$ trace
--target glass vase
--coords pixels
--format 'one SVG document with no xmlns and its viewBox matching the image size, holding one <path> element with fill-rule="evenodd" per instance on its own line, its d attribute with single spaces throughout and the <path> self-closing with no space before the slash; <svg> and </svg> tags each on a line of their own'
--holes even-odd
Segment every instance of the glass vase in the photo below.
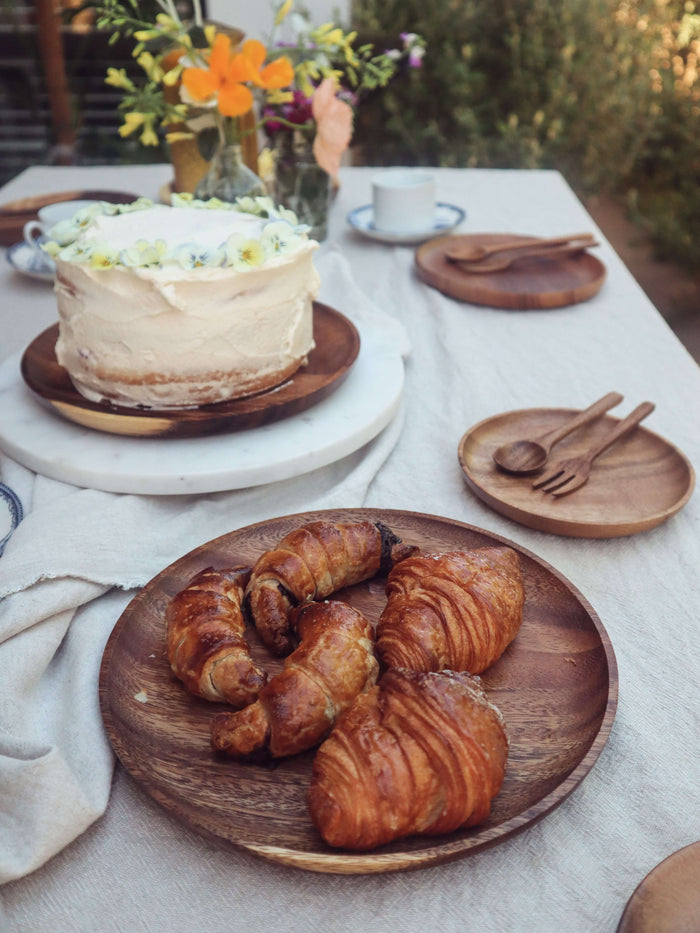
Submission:
<svg viewBox="0 0 700 933">
<path fill-rule="evenodd" d="M 195 189 L 195 198 L 203 200 L 215 198 L 228 202 L 235 202 L 236 198 L 263 196 L 267 193 L 264 183 L 243 160 L 241 146 L 237 144 L 228 144 L 220 146 L 212 158 L 209 168 Z"/>
<path fill-rule="evenodd" d="M 276 152 L 274 193 L 273 200 L 277 205 L 286 207 L 295 213 L 300 223 L 306 224 L 311 228 L 309 236 L 320 242 L 327 238 L 331 187 L 329 175 L 317 164 L 313 155 L 311 141 L 300 133 L 279 131 L 273 142 Z"/>
</svg>

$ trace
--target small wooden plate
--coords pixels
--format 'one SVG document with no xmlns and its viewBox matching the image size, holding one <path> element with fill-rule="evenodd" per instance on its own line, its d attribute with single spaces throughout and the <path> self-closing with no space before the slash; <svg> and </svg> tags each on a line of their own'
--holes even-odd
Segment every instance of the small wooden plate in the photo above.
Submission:
<svg viewBox="0 0 700 933">
<path fill-rule="evenodd" d="M 634 892 L 627 905 L 617 929 L 617 933 L 696 933 L 700 928 L 700 842 L 696 842 L 677 851 L 657 865 L 643 880 Z"/>
<path fill-rule="evenodd" d="M 315 347 L 309 355 L 308 363 L 281 385 L 260 394 L 192 409 L 133 409 L 106 403 L 90 402 L 76 390 L 66 371 L 56 360 L 55 346 L 58 335 L 58 323 L 37 336 L 24 353 L 20 370 L 26 383 L 42 402 L 68 420 L 99 431 L 113 434 L 154 437 L 192 437 L 261 426 L 303 411 L 325 398 L 342 383 L 359 353 L 360 339 L 357 329 L 345 316 L 326 305 L 315 301 L 313 310 Z"/>
<path fill-rule="evenodd" d="M 202 545 L 161 571 L 126 607 L 107 643 L 100 670 L 100 703 L 107 734 L 123 765 L 147 793 L 186 824 L 203 833 L 225 839 L 257 855 L 298 868 L 331 873 L 356 874 L 420 868 L 460 858 L 500 842 L 535 823 L 563 801 L 588 774 L 608 739 L 616 710 L 618 685 L 616 662 L 609 638 L 594 610 L 563 576 L 535 555 L 504 538 L 447 518 L 399 510 L 341 509 L 275 518 L 236 531 Z M 506 544 L 519 552 L 526 590 L 523 624 L 514 642 L 482 679 L 490 697 L 504 715 L 510 743 L 509 761 L 503 786 L 487 823 L 442 836 L 405 838 L 368 853 L 352 853 L 328 847 L 315 830 L 308 813 L 306 799 L 314 751 L 281 760 L 273 767 L 223 761 L 212 754 L 209 739 L 210 718 L 222 707 L 188 695 L 170 671 L 164 644 L 164 611 L 168 600 L 205 566 L 250 565 L 290 530 L 319 518 L 335 521 L 382 521 L 408 542 L 428 552 Z M 385 603 L 384 579 L 376 578 L 335 594 L 363 611 L 374 625 Z M 270 659 L 251 630 L 249 637 L 253 656 L 273 674 L 282 663 Z"/>
<path fill-rule="evenodd" d="M 527 437 L 536 437 L 557 427 L 577 413 L 570 409 L 527 409 L 500 414 L 487 419 L 470 428 L 459 441 L 458 455 L 467 485 L 477 496 L 496 511 L 522 524 L 542 531 L 575 537 L 606 538 L 628 535 L 655 527 L 679 511 L 691 497 L 695 481 L 694 470 L 686 456 L 666 440 L 641 426 L 601 455 L 594 463 L 588 483 L 570 495 L 557 498 L 531 487 L 535 476 L 516 476 L 500 470 L 493 460 L 493 453 L 501 444 Z M 621 420 L 606 414 L 593 423 L 578 430 L 555 446 L 550 455 L 547 468 L 563 458 L 583 454 Z"/>
<path fill-rule="evenodd" d="M 486 306 L 516 310 L 548 309 L 566 306 L 588 300 L 599 291 L 606 277 L 606 269 L 602 262 L 590 253 L 584 251 L 576 255 L 557 259 L 522 259 L 506 270 L 489 273 L 470 273 L 458 264 L 447 260 L 446 250 L 459 245 L 472 247 L 498 244 L 507 241 L 519 242 L 538 241 L 536 237 L 507 234 L 470 234 L 441 237 L 428 242 L 417 249 L 415 255 L 416 270 L 421 279 L 450 297 L 463 301 Z"/>
<path fill-rule="evenodd" d="M 111 203 L 130 203 L 138 199 L 139 195 L 133 193 L 104 190 L 74 190 L 27 197 L 7 202 L 0 206 L 0 246 L 10 246 L 22 239 L 24 226 L 28 221 L 37 219 L 38 210 L 50 204 L 73 200 L 99 200 Z"/>
</svg>

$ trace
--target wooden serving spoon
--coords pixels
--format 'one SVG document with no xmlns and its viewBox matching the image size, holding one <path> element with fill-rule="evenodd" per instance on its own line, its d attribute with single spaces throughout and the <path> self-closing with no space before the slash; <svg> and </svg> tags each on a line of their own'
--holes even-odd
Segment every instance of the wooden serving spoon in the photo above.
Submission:
<svg viewBox="0 0 700 933">
<path fill-rule="evenodd" d="M 505 252 L 516 250 L 574 244 L 579 242 L 590 246 L 594 238 L 590 232 L 550 238 L 537 238 L 509 240 L 499 242 L 490 246 L 466 245 L 457 243 L 445 251 L 445 255 L 449 260 L 459 262 L 478 262 L 496 253 Z"/>
<path fill-rule="evenodd" d="M 547 461 L 551 448 L 559 441 L 575 430 L 592 421 L 622 401 L 624 397 L 615 391 L 607 394 L 564 424 L 534 439 L 522 439 L 502 445 L 493 453 L 493 458 L 497 465 L 506 472 L 525 475 L 533 473 L 540 469 Z"/>
</svg>

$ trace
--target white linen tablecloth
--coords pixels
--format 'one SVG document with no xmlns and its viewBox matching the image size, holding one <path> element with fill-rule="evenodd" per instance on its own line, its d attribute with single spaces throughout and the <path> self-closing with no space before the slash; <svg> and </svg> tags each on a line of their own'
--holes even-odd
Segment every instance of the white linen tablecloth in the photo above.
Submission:
<svg viewBox="0 0 700 933">
<path fill-rule="evenodd" d="M 477 931 L 612 931 L 637 883 L 663 858 L 700 837 L 698 756 L 700 689 L 696 666 L 700 643 L 696 604 L 700 545 L 698 495 L 670 522 L 633 537 L 604 540 L 573 539 L 536 532 L 494 513 L 466 490 L 457 459 L 457 443 L 468 426 L 503 410 L 542 406 L 583 407 L 612 388 L 624 393 L 623 413 L 648 397 L 658 406 L 646 423 L 700 463 L 700 372 L 601 236 L 609 278 L 597 298 L 562 310 L 518 313 L 454 302 L 416 279 L 412 248 L 368 242 L 345 227 L 345 214 L 370 199 L 370 169 L 346 169 L 318 264 L 323 277 L 321 300 L 391 330 L 407 355 L 404 411 L 365 449 L 313 474 L 258 488 L 200 496 L 148 497 L 85 490 L 40 477 L 0 453 L 0 479 L 17 492 L 27 513 L 0 558 L 0 876 L 0 931 L 185 931 L 195 926 L 223 932 L 284 927 L 293 931 Z M 501 534 L 532 550 L 565 574 L 595 608 L 611 638 L 619 665 L 620 701 L 612 735 L 591 773 L 567 800 L 537 825 L 495 847 L 454 863 L 410 873 L 351 877 L 307 873 L 254 858 L 228 844 L 201 838 L 152 801 L 113 759 L 98 716 L 97 679 L 102 648 L 117 618 L 139 586 L 194 546 L 251 522 L 308 509 L 356 506 L 402 508 L 447 516 Z M 564 233 L 588 229 L 599 232 L 557 172 L 437 171 L 438 198 L 467 209 L 463 232 Z M 154 196 L 169 170 L 162 166 L 103 170 L 34 168 L 4 188 L 1 199 L 82 186 L 119 187 Z M 3 358 L 19 350 L 54 319 L 51 290 L 4 267 L 0 273 L 5 300 L 0 313 Z"/>
</svg>

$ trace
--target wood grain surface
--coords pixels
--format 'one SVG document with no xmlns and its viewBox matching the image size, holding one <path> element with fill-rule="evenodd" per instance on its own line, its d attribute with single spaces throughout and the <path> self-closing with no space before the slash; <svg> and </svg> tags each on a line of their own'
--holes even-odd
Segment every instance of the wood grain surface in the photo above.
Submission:
<svg viewBox="0 0 700 933">
<path fill-rule="evenodd" d="M 137 409 L 89 401 L 76 390 L 65 369 L 57 363 L 55 352 L 58 323 L 40 334 L 25 351 L 21 365 L 23 380 L 44 404 L 68 420 L 102 432 L 124 435 L 156 437 L 193 437 L 258 427 L 306 410 L 326 397 L 342 384 L 359 353 L 360 338 L 356 328 L 345 316 L 326 305 L 315 301 L 313 310 L 315 347 L 309 355 L 308 362 L 280 386 L 256 395 L 191 409 Z"/>
<path fill-rule="evenodd" d="M 556 498 L 531 486 L 538 475 L 516 476 L 499 469 L 493 460 L 493 452 L 502 444 L 529 436 L 538 436 L 561 425 L 578 412 L 570 409 L 542 408 L 519 410 L 496 415 L 475 425 L 464 434 L 458 445 L 458 457 L 467 485 L 474 494 L 496 511 L 522 524 L 542 531 L 575 537 L 608 538 L 629 535 L 653 528 L 677 513 L 689 500 L 694 490 L 695 476 L 692 464 L 680 450 L 658 435 L 641 426 L 596 459 L 587 484 L 568 496 Z M 610 415 L 605 415 L 558 443 L 553 449 L 544 470 L 548 469 L 562 459 L 583 454 L 621 420 Z"/>
<path fill-rule="evenodd" d="M 523 258 L 507 269 L 490 273 L 474 273 L 447 259 L 446 250 L 459 247 L 489 246 L 508 241 L 537 242 L 537 237 L 518 237 L 511 234 L 484 233 L 441 237 L 425 243 L 415 251 L 415 265 L 417 273 L 425 282 L 451 297 L 470 303 L 514 310 L 551 309 L 587 301 L 599 291 L 606 277 L 606 268 L 598 258 L 587 252 L 555 259 Z"/>
<path fill-rule="evenodd" d="M 612 645 L 600 620 L 581 594 L 550 565 L 504 538 L 447 518 L 397 510 L 346 509 L 285 516 L 243 528 L 202 545 L 161 572 L 135 597 L 119 619 L 104 652 L 100 675 L 100 704 L 107 733 L 121 762 L 143 789 L 179 819 L 200 832 L 225 839 L 257 855 L 298 868 L 331 873 L 367 873 L 415 869 L 467 856 L 525 829 L 563 801 L 589 773 L 610 734 L 617 703 L 617 669 Z M 219 760 L 209 748 L 209 723 L 219 706 L 189 695 L 169 670 L 164 643 L 164 613 L 167 602 L 200 568 L 251 564 L 291 530 L 317 518 L 337 521 L 382 520 L 406 541 L 429 552 L 507 544 L 520 553 L 526 591 L 524 618 L 519 634 L 500 659 L 482 678 L 490 698 L 503 712 L 510 741 L 510 755 L 504 784 L 486 824 L 443 836 L 406 838 L 368 853 L 349 853 L 328 847 L 314 829 L 307 811 L 306 798 L 314 751 L 282 760 L 270 767 Z M 384 579 L 376 578 L 336 594 L 364 612 L 375 624 L 385 602 Z M 251 630 L 251 653 L 272 674 L 282 663 L 271 659 Z"/>
<path fill-rule="evenodd" d="M 700 928 L 700 842 L 696 842 L 672 854 L 653 869 L 643 880 L 634 892 L 625 909 L 617 929 L 617 933 L 697 933 Z"/>
<path fill-rule="evenodd" d="M 57 192 L 22 198 L 8 202 L 0 206 L 0 246 L 10 246 L 23 239 L 23 227 L 28 221 L 38 219 L 38 210 L 50 204 L 73 200 L 100 200 L 112 203 L 130 203 L 136 200 L 140 196 L 132 193 L 95 189 L 97 190 L 76 190 L 61 192 Z"/>
</svg>

